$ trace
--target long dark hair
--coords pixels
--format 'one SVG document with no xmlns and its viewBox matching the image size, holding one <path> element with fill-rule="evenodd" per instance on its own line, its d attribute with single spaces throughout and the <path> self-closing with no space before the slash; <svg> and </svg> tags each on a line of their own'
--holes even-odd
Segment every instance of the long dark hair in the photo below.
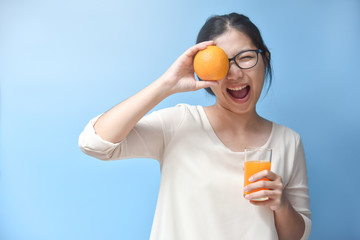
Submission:
<svg viewBox="0 0 360 240">
<path fill-rule="evenodd" d="M 256 25 L 252 23 L 248 17 L 244 15 L 236 13 L 231 13 L 224 15 L 217 15 L 213 16 L 208 19 L 200 30 L 197 38 L 196 43 L 199 43 L 205 41 L 212 40 L 218 36 L 224 33 L 231 28 L 237 29 L 239 31 L 247 35 L 252 41 L 256 48 L 263 50 L 262 54 L 266 70 L 265 76 L 268 80 L 267 85 L 268 86 L 267 91 L 270 87 L 272 82 L 272 77 L 271 56 L 270 52 L 264 42 L 261 35 L 259 30 Z M 205 90 L 212 95 L 214 95 L 210 87 Z"/>
</svg>

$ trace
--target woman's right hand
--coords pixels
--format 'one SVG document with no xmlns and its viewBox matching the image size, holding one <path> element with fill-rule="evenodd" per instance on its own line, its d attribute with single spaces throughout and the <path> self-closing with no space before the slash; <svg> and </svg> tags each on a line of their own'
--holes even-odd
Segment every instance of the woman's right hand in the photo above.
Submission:
<svg viewBox="0 0 360 240">
<path fill-rule="evenodd" d="M 167 86 L 169 90 L 169 95 L 180 92 L 184 92 L 193 91 L 217 85 L 219 83 L 216 81 L 199 81 L 195 80 L 193 63 L 194 57 L 198 51 L 205 49 L 207 46 L 214 45 L 214 41 L 205 41 L 207 42 L 202 42 L 191 47 L 184 52 L 172 65 L 158 80 Z"/>
</svg>

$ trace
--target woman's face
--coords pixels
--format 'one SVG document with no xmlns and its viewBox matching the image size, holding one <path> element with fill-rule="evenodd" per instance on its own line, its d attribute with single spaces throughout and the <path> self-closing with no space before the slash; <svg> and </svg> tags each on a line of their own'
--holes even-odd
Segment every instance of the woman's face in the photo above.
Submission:
<svg viewBox="0 0 360 240">
<path fill-rule="evenodd" d="M 258 57 L 258 62 L 253 68 L 247 69 L 241 69 L 232 61 L 231 61 L 228 74 L 224 79 L 220 80 L 218 85 L 211 88 L 216 96 L 216 104 L 232 112 L 240 114 L 247 113 L 255 110 L 257 102 L 260 96 L 264 82 L 266 67 L 262 58 L 262 56 L 259 52 Z M 245 34 L 235 29 L 231 29 L 214 39 L 215 44 L 224 50 L 230 59 L 231 58 L 240 52 L 247 50 L 257 50 L 249 37 Z"/>
</svg>

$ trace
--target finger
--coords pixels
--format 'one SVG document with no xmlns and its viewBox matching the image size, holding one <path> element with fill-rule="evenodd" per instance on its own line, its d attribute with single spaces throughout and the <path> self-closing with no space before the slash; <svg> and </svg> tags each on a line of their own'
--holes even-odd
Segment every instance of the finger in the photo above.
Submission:
<svg viewBox="0 0 360 240">
<path fill-rule="evenodd" d="M 273 200 L 269 198 L 266 200 L 259 201 L 257 200 L 250 200 L 249 202 L 254 205 L 257 206 L 270 207 L 270 209 L 273 209 L 274 207 L 274 200 Z"/>
<path fill-rule="evenodd" d="M 214 45 L 214 43 L 211 39 L 210 41 L 205 41 L 197 44 L 189 48 L 185 53 L 185 55 L 189 57 L 193 57 L 197 52 L 204 49 L 209 46 Z"/>
<path fill-rule="evenodd" d="M 277 191 L 281 193 L 283 190 L 283 185 L 281 182 L 273 181 L 260 181 L 248 185 L 244 187 L 244 192 L 247 193 L 249 193 L 258 190 L 258 191 L 265 190 Z"/>
<path fill-rule="evenodd" d="M 273 189 L 274 185 L 275 187 L 276 185 L 269 181 L 263 180 L 264 181 L 260 181 L 252 183 L 244 187 L 244 191 L 247 192 L 249 192 L 260 189 Z"/>
<path fill-rule="evenodd" d="M 197 90 L 205 88 L 217 86 L 219 84 L 218 81 L 197 81 L 196 84 L 196 88 L 195 86 L 196 90 Z"/>
<path fill-rule="evenodd" d="M 256 206 L 269 206 L 269 202 L 272 200 L 257 201 L 250 200 L 250 203 Z"/>
<path fill-rule="evenodd" d="M 276 180 L 280 178 L 280 176 L 269 170 L 265 170 L 261 171 L 251 176 L 249 179 L 250 182 L 253 182 L 266 178 L 272 181 Z"/>
<path fill-rule="evenodd" d="M 246 195 L 245 198 L 248 200 L 260 199 L 264 198 L 273 199 L 277 199 L 281 197 L 281 191 L 273 190 L 262 190 L 260 191 L 259 191 L 252 193 Z"/>
<path fill-rule="evenodd" d="M 245 199 L 250 200 L 250 201 L 253 200 L 253 201 L 257 199 L 266 199 L 270 198 L 266 195 L 265 190 L 261 190 L 261 191 L 256 192 L 245 195 Z"/>
</svg>

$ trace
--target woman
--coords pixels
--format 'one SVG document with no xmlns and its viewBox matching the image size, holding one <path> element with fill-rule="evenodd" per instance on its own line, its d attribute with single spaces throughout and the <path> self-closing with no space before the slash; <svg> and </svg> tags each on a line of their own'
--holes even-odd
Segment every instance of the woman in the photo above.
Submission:
<svg viewBox="0 0 360 240">
<path fill-rule="evenodd" d="M 299 135 L 290 129 L 267 120 L 257 114 L 256 105 L 264 84 L 265 76 L 271 77 L 270 52 L 265 45 L 258 29 L 246 16 L 234 13 L 227 15 L 209 18 L 198 34 L 198 44 L 190 48 L 158 79 L 140 92 L 101 115 L 91 120 L 79 138 L 80 148 L 89 155 L 105 160 L 143 157 L 158 159 L 162 174 L 157 205 L 150 240 L 199 240 L 278 239 L 308 239 L 311 226 L 306 167 L 303 148 Z M 195 53 L 211 45 L 216 45 L 222 48 L 230 58 L 236 57 L 231 60 L 227 76 L 219 81 L 198 81 L 194 78 L 193 61 Z M 242 190 L 244 147 L 265 147 L 273 149 L 272 171 L 263 171 L 253 175 L 251 184 Z M 182 104 L 145 115 L 166 97 L 179 92 L 194 91 L 204 88 L 217 97 L 214 105 L 205 107 Z M 263 187 L 270 189 L 256 192 L 243 197 L 243 191 L 249 191 Z M 250 66 L 239 60 L 244 56 L 252 59 Z M 267 197 L 266 201 L 253 201 L 253 199 Z M 271 181 L 256 181 L 265 178 Z"/>
</svg>

